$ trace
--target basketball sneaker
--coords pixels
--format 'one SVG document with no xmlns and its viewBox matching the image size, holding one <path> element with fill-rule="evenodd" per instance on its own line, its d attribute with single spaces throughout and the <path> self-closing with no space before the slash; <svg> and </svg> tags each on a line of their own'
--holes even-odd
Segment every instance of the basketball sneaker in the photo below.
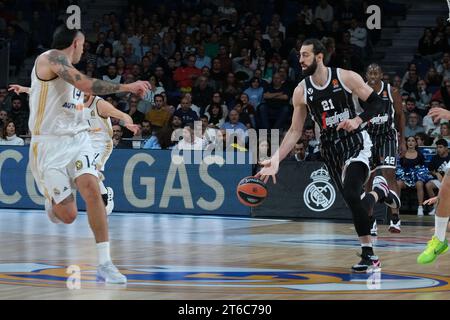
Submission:
<svg viewBox="0 0 450 320">
<path fill-rule="evenodd" d="M 399 198 L 397 194 L 391 190 L 390 189 L 388 184 L 386 180 L 383 176 L 379 175 L 374 177 L 372 190 L 375 191 L 375 189 L 377 189 L 381 191 L 381 193 L 385 196 L 381 199 L 379 199 L 379 202 L 383 201 L 386 205 L 390 207 L 395 209 L 400 207 L 401 203 Z"/>
<path fill-rule="evenodd" d="M 381 263 L 377 255 L 371 255 L 363 253 L 364 254 L 359 255 L 357 255 L 361 257 L 361 261 L 359 263 L 352 266 L 352 271 L 356 273 L 367 273 L 380 272 L 381 270 Z"/>
<path fill-rule="evenodd" d="M 418 206 L 417 213 L 418 216 L 424 216 L 423 208 L 422 206 Z"/>
<path fill-rule="evenodd" d="M 391 221 L 390 219 L 390 225 L 388 231 L 392 233 L 400 233 L 401 231 L 401 222 L 399 219 L 395 224 L 392 219 Z"/>
<path fill-rule="evenodd" d="M 444 242 L 442 242 L 435 236 L 434 235 L 430 241 L 428 241 L 426 249 L 419 255 L 417 259 L 417 263 L 422 264 L 426 264 L 431 263 L 436 259 L 438 255 L 445 253 L 448 249 L 448 243 L 446 238 Z"/>
<path fill-rule="evenodd" d="M 107 191 L 106 198 L 107 196 L 105 208 L 106 210 L 106 214 L 109 215 L 111 214 L 114 208 L 114 192 L 112 188 L 110 187 L 106 187 Z"/>
<path fill-rule="evenodd" d="M 111 261 L 109 261 L 105 263 L 97 266 L 97 280 L 100 281 L 105 281 L 106 283 L 115 284 L 126 284 L 127 282 L 127 278 L 119 272 L 119 271 L 114 265 Z"/>
<path fill-rule="evenodd" d="M 52 203 L 46 198 L 45 197 L 45 202 L 44 207 L 45 205 L 45 210 L 49 219 L 52 223 L 59 224 L 63 223 L 62 222 L 55 214 L 53 210 Z"/>
</svg>

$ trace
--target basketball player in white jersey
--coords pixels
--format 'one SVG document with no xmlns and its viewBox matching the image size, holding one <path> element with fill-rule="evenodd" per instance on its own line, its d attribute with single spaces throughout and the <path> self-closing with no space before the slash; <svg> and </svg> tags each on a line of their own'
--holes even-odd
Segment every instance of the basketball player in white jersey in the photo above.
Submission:
<svg viewBox="0 0 450 320">
<path fill-rule="evenodd" d="M 114 210 L 113 189 L 109 187 L 105 187 L 103 183 L 104 177 L 103 173 L 106 162 L 111 154 L 112 150 L 112 125 L 110 117 L 113 117 L 123 121 L 124 126 L 135 134 L 139 131 L 138 125 L 133 124 L 132 118 L 127 114 L 118 110 L 108 102 L 99 97 L 85 94 L 84 104 L 87 121 L 90 127 L 89 132 L 93 149 L 95 153 L 95 157 L 96 167 L 99 174 L 99 186 L 106 210 L 107 216 Z M 8 90 L 13 91 L 17 94 L 25 93 L 30 94 L 30 88 L 15 84 L 11 84 Z M 62 223 L 59 219 L 53 215 L 50 209 L 49 213 L 52 221 L 56 223 Z"/>
<path fill-rule="evenodd" d="M 97 245 L 97 255 L 98 259 L 97 278 L 110 283 L 126 283 L 126 277 L 120 273 L 111 261 L 108 230 L 105 208 L 98 184 L 98 175 L 95 165 L 95 157 L 88 131 L 89 125 L 84 117 L 83 92 L 94 95 L 103 95 L 121 92 L 130 92 L 143 96 L 151 87 L 149 83 L 141 81 L 129 84 L 117 84 L 91 78 L 82 74 L 72 65 L 79 62 L 82 54 L 85 38 L 82 32 L 69 29 L 63 25 L 57 28 L 53 36 L 53 49 L 45 52 L 37 58 L 31 76 L 29 128 L 32 134 L 30 156 L 30 167 L 40 191 L 46 197 L 47 209 L 58 219 L 67 224 L 72 223 L 77 215 L 77 208 L 73 192 L 77 188 L 85 201 L 90 226 L 94 234 Z"/>
</svg>

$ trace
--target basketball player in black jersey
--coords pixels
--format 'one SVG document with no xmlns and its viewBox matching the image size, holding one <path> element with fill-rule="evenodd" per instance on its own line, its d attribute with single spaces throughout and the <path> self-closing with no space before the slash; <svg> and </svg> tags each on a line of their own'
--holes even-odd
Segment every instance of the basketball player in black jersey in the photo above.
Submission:
<svg viewBox="0 0 450 320">
<path fill-rule="evenodd" d="M 255 175 L 267 182 L 270 176 L 276 184 L 275 176 L 279 167 L 279 162 L 289 154 L 302 134 L 303 127 L 308 111 L 312 114 L 314 120 L 320 128 L 321 154 L 335 183 L 341 192 L 352 213 L 353 220 L 362 248 L 361 261 L 351 267 L 354 272 L 363 272 L 378 271 L 381 265 L 380 261 L 373 251 L 368 211 L 377 202 L 383 202 L 390 195 L 390 190 L 385 179 L 381 177 L 375 177 L 373 191 L 364 194 L 364 186 L 370 174 L 369 163 L 372 143 L 367 132 L 360 128 L 362 124 L 383 111 L 383 104 L 381 99 L 364 81 L 357 73 L 347 70 L 326 67 L 323 62 L 326 52 L 322 43 L 315 38 L 304 41 L 300 51 L 300 62 L 303 73 L 306 77 L 296 88 L 293 95 L 294 112 L 291 126 L 280 147 L 271 159 L 261 162 L 263 168 Z M 369 105 L 361 114 L 357 115 L 354 102 L 358 97 Z"/>
<path fill-rule="evenodd" d="M 371 169 L 372 173 L 371 177 L 366 185 L 366 191 L 371 190 L 373 180 L 376 170 L 381 170 L 382 175 L 385 177 L 391 190 L 393 196 L 390 203 L 386 202 L 392 211 L 392 218 L 390 221 L 389 231 L 393 233 L 401 233 L 401 222 L 399 218 L 400 199 L 398 195 L 400 191 L 397 184 L 395 172 L 398 153 L 403 154 L 406 150 L 406 144 L 404 136 L 405 118 L 402 109 L 402 99 L 397 89 L 390 86 L 382 81 L 383 75 L 381 67 L 377 64 L 373 63 L 368 66 L 366 72 L 367 83 L 380 97 L 383 101 L 383 111 L 371 119 L 367 123 L 366 129 L 370 136 L 373 144 L 372 149 Z M 372 236 L 377 236 L 377 227 L 375 218 L 370 210 L 371 223 L 372 227 L 371 232 Z M 396 127 L 400 135 L 400 151 L 398 148 L 398 136 Z M 360 106 L 364 109 L 367 105 L 362 101 Z"/>
</svg>

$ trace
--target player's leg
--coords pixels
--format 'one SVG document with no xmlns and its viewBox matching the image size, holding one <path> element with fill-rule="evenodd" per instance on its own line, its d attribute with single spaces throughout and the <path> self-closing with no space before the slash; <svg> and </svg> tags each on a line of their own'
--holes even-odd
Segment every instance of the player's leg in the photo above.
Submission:
<svg viewBox="0 0 450 320">
<path fill-rule="evenodd" d="M 424 183 L 421 181 L 417 181 L 415 185 L 416 186 L 418 202 L 418 208 L 417 215 L 419 216 L 423 216 L 423 211 L 424 193 Z"/>
<path fill-rule="evenodd" d="M 105 186 L 103 182 L 106 179 L 103 173 L 105 169 L 105 165 L 110 156 L 112 152 L 113 146 L 112 148 L 112 143 L 107 143 L 104 145 L 96 146 L 99 151 L 95 156 L 96 162 L 96 167 L 98 171 L 99 177 L 99 185 L 101 194 L 106 210 L 106 214 L 109 215 L 111 214 L 114 208 L 114 200 L 113 202 L 114 194 L 113 189 Z"/>
<path fill-rule="evenodd" d="M 425 184 L 425 188 L 429 197 L 429 198 L 433 198 L 436 196 L 435 191 L 437 188 L 438 192 L 441 186 L 441 182 L 437 179 L 434 180 L 429 181 Z M 429 213 L 429 215 L 435 215 L 435 213 L 436 207 L 434 206 L 432 210 Z"/>
<path fill-rule="evenodd" d="M 381 188 L 378 183 L 374 183 L 373 191 L 367 193 L 363 192 L 363 187 L 366 181 L 369 169 L 365 162 L 356 161 L 349 164 L 344 171 L 343 194 L 344 198 L 352 213 L 354 225 L 360 241 L 362 250 L 361 261 L 352 267 L 352 270 L 356 272 L 366 272 L 370 269 L 378 269 L 381 265 L 378 257 L 374 254 L 372 240 L 370 233 L 370 222 L 368 212 L 374 206 L 376 202 L 384 201 L 388 193 L 387 184 Z"/>
<path fill-rule="evenodd" d="M 417 262 L 421 264 L 425 264 L 433 262 L 437 257 L 439 255 L 445 253 L 448 249 L 448 245 L 446 237 L 446 232 L 450 214 L 450 179 L 448 174 L 446 174 L 442 182 L 441 187 L 439 191 L 438 198 L 436 206 L 435 225 L 435 230 L 434 235 L 431 240 L 427 244 L 427 248 L 417 257 Z"/>
<path fill-rule="evenodd" d="M 98 260 L 97 275 L 99 279 L 104 280 L 108 283 L 126 283 L 126 277 L 122 275 L 112 262 L 110 254 L 110 247 L 108 229 L 108 223 L 104 204 L 102 199 L 98 182 L 98 173 L 94 161 L 94 153 L 92 149 L 90 140 L 87 134 L 77 138 L 80 145 L 79 155 L 75 159 L 71 174 L 80 193 L 86 204 L 86 208 L 89 224 L 94 234 L 97 246 L 97 254 Z"/>
<path fill-rule="evenodd" d="M 395 203 L 395 207 L 391 207 L 392 218 L 390 221 L 390 225 L 388 230 L 393 233 L 401 233 L 401 222 L 399 216 L 399 211 L 401 203 L 400 202 L 400 189 L 396 179 L 396 174 L 394 168 L 383 168 L 381 171 L 387 182 L 392 193 L 396 199 L 392 202 Z"/>
<path fill-rule="evenodd" d="M 42 174 L 45 188 L 44 194 L 46 195 L 45 205 L 45 209 L 50 220 L 54 223 L 58 224 L 59 223 L 70 224 L 77 218 L 77 207 L 70 179 L 65 169 L 59 168 L 50 168 Z"/>
</svg>

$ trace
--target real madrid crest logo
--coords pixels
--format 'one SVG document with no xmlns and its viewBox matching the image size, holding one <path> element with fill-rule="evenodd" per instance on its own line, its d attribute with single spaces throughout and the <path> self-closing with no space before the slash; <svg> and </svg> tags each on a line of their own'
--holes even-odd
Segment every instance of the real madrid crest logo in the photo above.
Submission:
<svg viewBox="0 0 450 320">
<path fill-rule="evenodd" d="M 77 160 L 75 163 L 76 168 L 77 170 L 81 170 L 83 168 L 83 164 L 81 160 Z"/>
<path fill-rule="evenodd" d="M 332 184 L 329 183 L 330 177 L 328 172 L 325 168 L 321 168 L 313 172 L 310 177 L 314 181 L 308 185 L 305 190 L 303 195 L 304 201 L 307 207 L 313 211 L 320 212 L 324 211 L 328 209 L 334 204 L 336 196 L 335 190 Z"/>
</svg>

